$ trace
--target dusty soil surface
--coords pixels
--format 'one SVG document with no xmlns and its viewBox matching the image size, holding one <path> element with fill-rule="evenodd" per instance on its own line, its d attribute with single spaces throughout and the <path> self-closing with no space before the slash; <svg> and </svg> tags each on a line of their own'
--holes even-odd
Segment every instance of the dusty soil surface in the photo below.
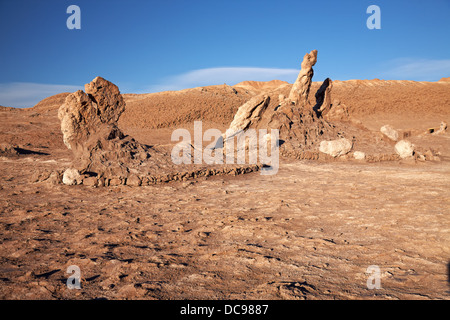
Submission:
<svg viewBox="0 0 450 320">
<path fill-rule="evenodd" d="M 441 120 L 450 123 L 450 83 L 364 82 L 335 82 L 332 95 L 347 105 L 351 114 L 370 133 L 377 136 L 381 125 L 390 124 L 400 131 L 411 131 L 411 141 L 418 146 L 431 147 L 440 153 L 440 161 L 421 161 L 409 160 L 369 163 L 355 160 L 321 161 L 298 161 L 282 159 L 278 175 L 264 176 L 257 172 L 238 176 L 217 176 L 138 187 L 123 186 L 94 188 L 81 185 L 69 186 L 48 182 L 33 182 L 41 170 L 62 170 L 70 165 L 71 153 L 63 144 L 56 111 L 67 94 L 50 97 L 33 108 L 23 110 L 0 108 L 0 142 L 17 146 L 18 154 L 0 154 L 0 299 L 394 299 L 450 299 L 450 134 L 431 135 L 422 133 L 429 127 L 439 127 Z M 216 86 L 205 91 L 199 88 L 177 93 L 164 93 L 178 111 L 176 118 L 158 108 L 159 104 L 146 104 L 154 95 L 125 95 L 127 109 L 119 122 L 121 129 L 143 143 L 171 146 L 170 135 L 174 127 L 192 128 L 192 120 L 205 119 L 204 127 L 226 128 L 240 104 L 258 91 L 258 85 L 254 90 Z M 66 285 L 67 267 L 77 265 L 81 271 L 81 290 L 69 290 Z M 377 265 L 381 272 L 381 289 L 367 289 L 367 267 Z M 199 101 L 210 92 L 204 107 L 192 110 L 188 94 Z M 145 125 L 145 116 L 152 121 Z"/>
</svg>

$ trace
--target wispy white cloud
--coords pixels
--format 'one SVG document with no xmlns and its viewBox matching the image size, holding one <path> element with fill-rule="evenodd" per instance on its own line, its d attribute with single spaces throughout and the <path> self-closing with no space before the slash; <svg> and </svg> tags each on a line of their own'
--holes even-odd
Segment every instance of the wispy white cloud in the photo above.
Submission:
<svg viewBox="0 0 450 320">
<path fill-rule="evenodd" d="M 298 74 L 299 70 L 293 69 L 267 68 L 247 67 L 219 67 L 215 68 L 210 68 L 194 70 L 162 79 L 159 84 L 148 86 L 141 90 L 134 90 L 134 92 L 127 87 L 135 87 L 131 85 L 118 86 L 121 92 L 137 93 L 156 92 L 174 90 L 179 90 L 202 86 L 226 84 L 233 85 L 245 80 L 264 81 L 268 81 L 276 79 L 290 82 L 294 82 Z M 82 86 L 68 85 L 45 84 L 22 82 L 13 82 L 0 84 L 0 105 L 4 106 L 21 107 L 32 107 L 44 98 L 63 92 L 73 92 L 83 88 Z"/>
<path fill-rule="evenodd" d="M 383 77 L 387 77 L 392 79 L 403 80 L 428 81 L 436 81 L 443 77 L 450 77 L 450 59 L 423 59 L 401 58 L 399 59 L 392 60 L 385 64 L 384 68 L 387 70 L 381 74 Z"/>
<path fill-rule="evenodd" d="M 20 108 L 25 107 L 31 107 L 33 106 L 43 99 L 56 94 L 66 92 L 73 92 L 84 88 L 80 86 L 47 84 L 20 82 L 15 82 L 13 83 L 6 83 L 0 84 L 0 105 Z"/>
<path fill-rule="evenodd" d="M 248 67 L 217 67 L 215 68 L 208 68 L 195 70 L 163 79 L 160 84 L 150 86 L 144 91 L 151 92 L 156 92 L 174 90 L 179 90 L 202 86 L 226 84 L 233 85 L 245 80 L 262 81 L 268 81 L 276 79 L 291 82 L 295 81 L 298 74 L 299 70 L 293 69 L 266 68 Z"/>
</svg>

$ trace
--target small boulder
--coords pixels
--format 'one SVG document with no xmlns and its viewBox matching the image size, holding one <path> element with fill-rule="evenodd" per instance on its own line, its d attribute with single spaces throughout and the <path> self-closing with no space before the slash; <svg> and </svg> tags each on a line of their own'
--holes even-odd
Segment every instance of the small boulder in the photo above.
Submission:
<svg viewBox="0 0 450 320">
<path fill-rule="evenodd" d="M 83 185 L 94 187 L 96 187 L 98 185 L 98 181 L 97 177 L 93 176 L 89 177 L 88 177 L 83 180 Z"/>
<path fill-rule="evenodd" d="M 335 157 L 341 156 L 346 154 L 350 152 L 352 148 L 352 142 L 345 138 L 329 141 L 322 141 L 320 144 L 319 151 L 332 156 Z"/>
<path fill-rule="evenodd" d="M 66 169 L 63 175 L 63 177 L 62 182 L 67 185 L 76 185 L 81 183 L 82 179 L 81 175 L 80 175 L 79 171 L 73 168 L 68 168 L 70 169 Z"/>
<path fill-rule="evenodd" d="M 398 141 L 399 136 L 398 131 L 395 130 L 392 126 L 388 125 L 385 125 L 380 128 L 381 133 L 382 133 L 390 139 L 394 141 Z"/>
<path fill-rule="evenodd" d="M 10 144 L 6 143 L 0 143 L 0 155 L 3 156 L 9 157 L 10 156 L 15 156 L 19 155 L 19 153 L 16 148 L 18 147 L 15 145 Z"/>
<path fill-rule="evenodd" d="M 395 150 L 396 152 L 402 159 L 407 158 L 413 156 L 414 152 L 414 145 L 410 142 L 406 140 L 400 140 L 395 146 Z"/>
<path fill-rule="evenodd" d="M 127 179 L 126 181 L 126 185 L 131 186 L 140 186 L 142 182 L 140 178 L 136 175 L 135 174 L 131 174 Z"/>
<path fill-rule="evenodd" d="M 48 183 L 52 185 L 56 185 L 61 183 L 62 181 L 62 175 L 60 171 L 52 171 L 48 179 L 47 180 Z"/>
<path fill-rule="evenodd" d="M 365 153 L 360 151 L 355 151 L 353 154 L 354 159 L 359 160 L 364 160 L 365 158 Z"/>
<path fill-rule="evenodd" d="M 110 179 L 109 182 L 109 186 L 118 186 L 123 184 L 123 179 L 117 178 L 112 178 L 114 179 Z"/>
<path fill-rule="evenodd" d="M 51 173 L 51 172 L 46 170 L 44 171 L 34 171 L 30 178 L 30 182 L 34 183 L 46 181 L 50 177 Z"/>
</svg>

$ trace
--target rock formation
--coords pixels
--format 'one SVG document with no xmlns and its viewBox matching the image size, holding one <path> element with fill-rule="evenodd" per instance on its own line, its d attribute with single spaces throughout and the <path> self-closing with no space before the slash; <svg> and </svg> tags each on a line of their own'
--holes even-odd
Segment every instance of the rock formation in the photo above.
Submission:
<svg viewBox="0 0 450 320">
<path fill-rule="evenodd" d="M 256 96 L 239 108 L 229 128 L 234 131 L 237 129 L 245 130 L 250 128 L 257 129 L 279 129 L 280 149 L 282 155 L 298 158 L 306 158 L 301 155 L 304 152 L 314 150 L 318 151 L 320 141 L 325 140 L 332 140 L 337 138 L 337 131 L 334 126 L 323 119 L 322 114 L 326 114 L 331 108 L 331 98 L 330 94 L 331 86 L 331 80 L 327 78 L 316 96 L 320 105 L 317 113 L 308 102 L 308 98 L 314 72 L 312 68 L 317 60 L 317 50 L 314 50 L 309 53 L 305 54 L 297 80 L 293 85 L 287 98 L 283 95 L 278 94 L 273 101 L 279 101 L 279 105 L 270 104 L 271 98 L 269 94 L 263 94 Z"/>
<path fill-rule="evenodd" d="M 92 82 L 85 85 L 85 93 L 81 90 L 68 95 L 58 111 L 64 143 L 73 153 L 72 167 L 65 170 L 61 180 L 64 184 L 71 185 L 81 184 L 94 187 L 120 185 L 139 186 L 175 180 L 184 180 L 203 176 L 231 174 L 231 175 L 242 174 L 259 170 L 259 166 L 254 165 L 214 167 L 181 165 L 174 164 L 167 150 L 141 144 L 125 134 L 119 129 L 117 122 L 121 114 L 125 109 L 125 104 L 117 86 L 100 77 L 96 77 Z M 249 110 L 249 115 L 242 114 L 242 120 L 249 116 L 248 124 L 244 121 L 244 128 L 254 120 L 250 115 L 259 113 L 266 107 L 269 100 L 268 99 L 254 109 Z"/>
<path fill-rule="evenodd" d="M 290 92 L 289 96 L 289 100 L 298 107 L 306 105 L 314 72 L 312 67 L 314 66 L 317 61 L 317 50 L 313 50 L 309 53 L 306 53 L 301 64 L 301 69 L 297 78 Z"/>
<path fill-rule="evenodd" d="M 125 111 L 125 103 L 118 87 L 101 77 L 97 77 L 91 82 L 85 85 L 85 93 L 81 90 L 68 95 L 58 111 L 64 143 L 73 153 L 73 167 L 61 174 L 63 182 L 70 185 L 81 184 L 96 186 L 125 184 L 135 186 L 145 185 L 154 182 L 181 180 L 215 174 L 230 174 L 260 170 L 258 165 L 251 167 L 230 168 L 222 167 L 213 169 L 204 166 L 190 167 L 188 162 L 183 165 L 173 164 L 169 151 L 161 147 L 156 148 L 141 144 L 123 133 L 117 125 L 120 115 Z M 312 68 L 317 60 L 317 51 L 314 50 L 304 56 L 298 78 L 290 90 L 288 97 L 279 93 L 287 93 L 282 88 L 254 96 L 239 108 L 230 124 L 226 139 L 232 138 L 228 134 L 242 132 L 251 129 L 266 129 L 266 137 L 270 137 L 270 129 L 277 129 L 279 134 L 280 155 L 298 159 L 317 159 L 326 155 L 330 157 L 339 157 L 350 152 L 355 141 L 355 130 L 347 126 L 343 130 L 339 123 L 330 123 L 329 119 L 348 120 L 348 112 L 346 107 L 338 101 L 331 102 L 332 81 L 327 77 L 315 94 L 316 101 L 314 107 L 308 99 L 314 72 Z M 413 147 L 400 141 L 395 148 L 401 158 L 407 157 L 413 154 Z M 355 159 L 370 159 L 370 155 L 364 156 L 355 152 Z M 216 144 L 216 148 L 228 147 L 226 141 Z M 441 125 L 445 131 L 446 124 Z"/>
<path fill-rule="evenodd" d="M 118 119 L 125 108 L 125 104 L 117 86 L 100 77 L 96 77 L 92 82 L 85 85 L 85 92 L 80 90 L 67 96 L 64 103 L 58 110 L 58 116 L 61 121 L 61 128 L 65 145 L 72 150 L 74 156 L 73 167 L 82 174 L 93 174 L 100 177 L 104 176 L 125 179 L 133 168 L 139 166 L 142 162 L 151 157 L 151 148 L 138 142 L 122 133 L 117 124 Z"/>
<path fill-rule="evenodd" d="M 86 93 L 80 90 L 67 96 L 64 104 L 59 108 L 58 116 L 61 121 L 61 128 L 65 145 L 75 152 L 82 152 L 87 141 L 98 131 L 102 129 L 109 132 L 110 137 L 123 135 L 117 127 L 116 123 L 119 117 L 125 108 L 125 104 L 117 86 L 100 77 L 96 77 L 91 83 L 85 85 L 85 89 Z"/>
</svg>

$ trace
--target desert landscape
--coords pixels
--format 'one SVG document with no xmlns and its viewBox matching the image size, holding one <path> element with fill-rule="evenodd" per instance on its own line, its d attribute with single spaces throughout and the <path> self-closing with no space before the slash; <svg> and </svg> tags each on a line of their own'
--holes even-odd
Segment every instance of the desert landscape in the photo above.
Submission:
<svg viewBox="0 0 450 320">
<path fill-rule="evenodd" d="M 121 94 L 119 88 L 104 78 L 87 79 L 84 92 L 62 93 L 46 98 L 31 108 L 0 107 L 0 237 L 0 299 L 293 299 L 448 299 L 450 295 L 450 135 L 447 126 L 450 120 L 450 77 L 434 82 L 395 80 L 337 80 L 313 81 L 313 69 L 319 54 L 314 50 L 304 55 L 299 76 L 293 84 L 278 80 L 265 82 L 245 81 L 232 86 L 226 84 L 147 94 Z M 265 164 L 173 164 L 170 153 L 177 143 L 170 138 L 174 130 L 182 127 L 193 133 L 194 121 L 202 121 L 202 129 L 236 130 L 279 129 L 279 168 L 275 175 L 260 174 Z M 81 290 L 67 288 L 68 266 L 79 266 Z M 381 287 L 368 288 L 368 266 L 379 266 Z M 188 145 L 193 154 L 196 146 Z"/>
</svg>

